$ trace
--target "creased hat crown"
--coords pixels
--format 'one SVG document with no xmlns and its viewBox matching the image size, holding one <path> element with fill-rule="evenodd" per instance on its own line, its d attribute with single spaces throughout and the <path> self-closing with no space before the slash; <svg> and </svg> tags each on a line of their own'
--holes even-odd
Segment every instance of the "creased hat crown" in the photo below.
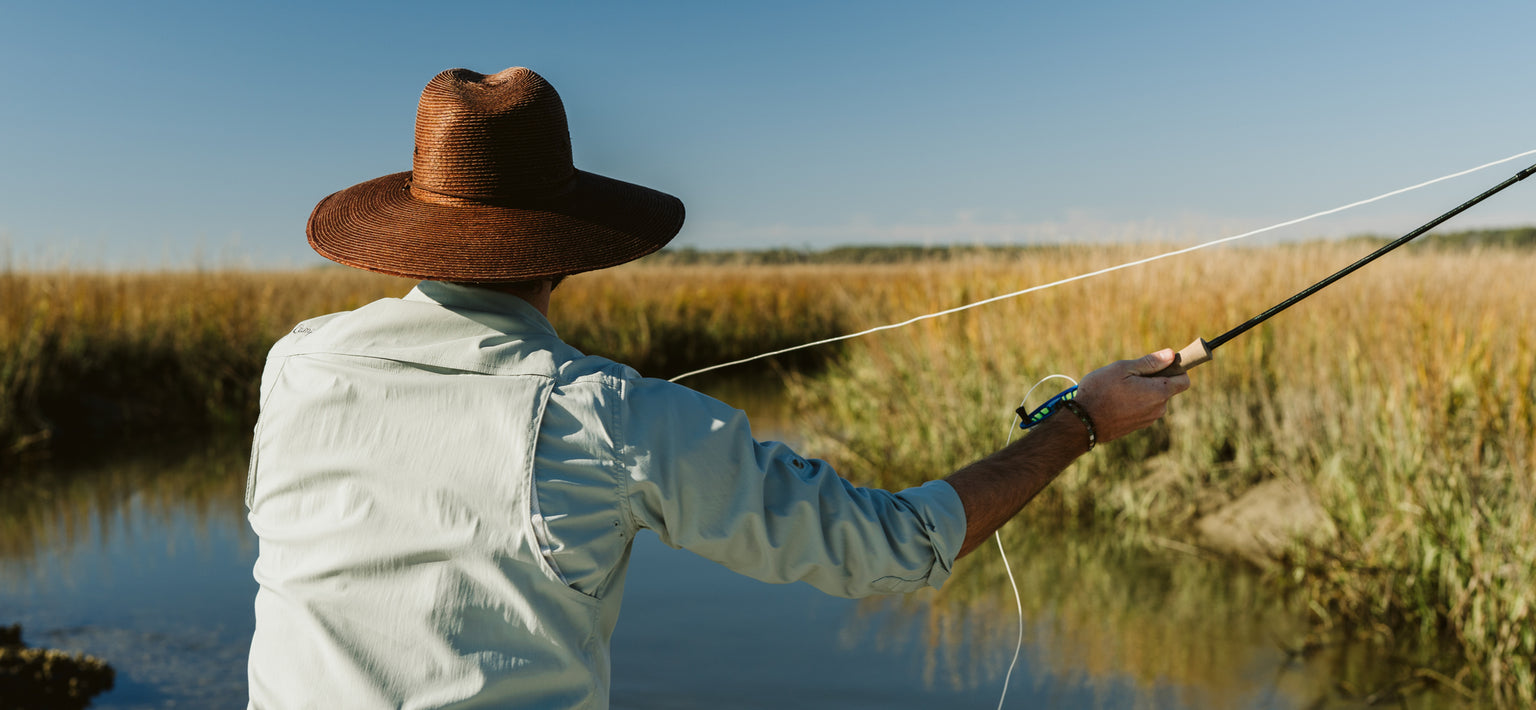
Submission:
<svg viewBox="0 0 1536 710">
<path fill-rule="evenodd" d="M 439 73 L 423 90 L 418 108 L 412 170 L 365 181 L 327 197 L 316 206 L 305 229 L 311 246 L 328 259 L 361 269 L 420 279 L 480 282 L 532 280 L 615 266 L 658 250 L 677 234 L 685 217 L 682 202 L 663 192 L 576 169 L 563 104 L 552 86 L 534 71 L 516 66 L 489 76 L 461 68 Z"/>
<path fill-rule="evenodd" d="M 512 200 L 522 197 L 547 197 L 568 186 L 575 174 L 566 115 L 559 95 L 545 79 L 529 69 L 517 67 L 489 76 L 461 68 L 440 73 L 424 88 L 417 113 L 412 185 L 414 196 L 430 203 L 441 197 L 463 196 L 488 202 Z"/>
</svg>

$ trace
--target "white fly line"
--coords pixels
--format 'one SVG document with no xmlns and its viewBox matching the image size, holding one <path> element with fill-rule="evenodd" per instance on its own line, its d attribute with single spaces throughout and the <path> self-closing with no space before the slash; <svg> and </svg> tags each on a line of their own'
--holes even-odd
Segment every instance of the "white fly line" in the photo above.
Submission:
<svg viewBox="0 0 1536 710">
<path fill-rule="evenodd" d="M 704 373 L 804 349 L 861 337 L 883 331 L 897 329 L 922 321 L 937 318 L 1000 301 L 1176 256 L 1218 245 L 1243 239 L 1361 206 L 1536 154 L 1535 149 L 1368 198 L 1247 232 L 1066 278 L 939 311 L 918 316 L 899 322 L 874 327 L 858 332 L 810 342 L 741 359 L 722 363 L 677 375 L 669 380 L 673 382 Z"/>
</svg>

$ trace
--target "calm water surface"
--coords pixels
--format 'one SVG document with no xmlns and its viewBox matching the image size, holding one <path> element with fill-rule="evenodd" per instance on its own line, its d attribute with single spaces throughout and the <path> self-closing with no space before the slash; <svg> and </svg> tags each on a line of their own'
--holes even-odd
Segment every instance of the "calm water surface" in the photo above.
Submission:
<svg viewBox="0 0 1536 710">
<path fill-rule="evenodd" d="M 0 500 L 0 624 L 22 623 L 26 643 L 94 654 L 117 668 L 116 688 L 96 699 L 96 708 L 244 707 L 246 650 L 253 627 L 255 537 L 244 520 L 245 450 L 235 445 L 205 450 L 33 472 Z M 996 707 L 1018 632 L 1017 614 L 992 547 L 962 562 L 943 592 L 859 601 L 830 598 L 802 584 L 775 586 L 749 580 L 643 534 L 634 551 L 622 618 L 614 639 L 613 702 L 615 708 L 793 708 Z M 1331 644 L 1299 657 L 1283 650 L 1307 639 L 1298 615 L 1267 595 L 1263 581 L 1194 557 L 1171 565 L 1102 553 L 1102 541 L 1026 540 L 1011 554 L 1026 595 L 1026 644 L 1008 694 L 1007 708 L 1279 709 L 1365 706 L 1346 689 L 1381 687 L 1403 671 L 1391 669 L 1382 652 L 1356 644 Z M 1455 707 L 1445 698 L 1415 694 L 1403 706 Z"/>
</svg>

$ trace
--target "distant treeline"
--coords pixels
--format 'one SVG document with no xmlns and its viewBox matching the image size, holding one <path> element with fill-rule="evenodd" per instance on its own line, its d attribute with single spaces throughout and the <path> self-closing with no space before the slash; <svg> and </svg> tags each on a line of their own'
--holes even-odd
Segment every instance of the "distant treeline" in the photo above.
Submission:
<svg viewBox="0 0 1536 710">
<path fill-rule="evenodd" d="M 645 258 L 645 262 L 654 265 L 785 265 L 808 264 L 882 264 L 964 260 L 971 258 L 1009 258 L 1030 253 L 1059 252 L 1076 247 L 1064 245 L 1002 246 L 979 245 L 953 246 L 879 245 L 862 245 L 815 249 L 782 247 L 759 250 L 701 250 L 693 247 L 667 248 Z"/>
<path fill-rule="evenodd" d="M 974 259 L 1008 259 L 1030 254 L 1052 254 L 1093 247 L 1091 245 L 1050 244 L 1046 245 L 959 245 L 951 246 L 873 245 L 845 246 L 821 249 L 783 247 L 759 250 L 703 250 L 693 247 L 667 248 L 645 258 L 646 263 L 661 265 L 782 265 L 805 264 L 877 264 L 958 261 Z M 1413 243 L 1415 247 L 1454 250 L 1481 248 L 1501 248 L 1524 249 L 1536 248 L 1536 226 L 1429 233 Z M 1392 241 L 1397 236 L 1361 235 L 1343 241 L 1378 246 Z"/>
<path fill-rule="evenodd" d="M 1426 234 L 1422 240 L 1424 247 L 1451 249 L 1461 249 L 1491 247 L 1498 248 L 1536 248 L 1536 226 L 1510 228 L 1471 230 L 1455 232 Z"/>
</svg>

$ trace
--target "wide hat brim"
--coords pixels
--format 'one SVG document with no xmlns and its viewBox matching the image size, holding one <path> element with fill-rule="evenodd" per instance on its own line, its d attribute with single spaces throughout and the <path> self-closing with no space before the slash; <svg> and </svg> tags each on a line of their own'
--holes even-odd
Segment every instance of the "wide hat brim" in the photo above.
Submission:
<svg viewBox="0 0 1536 710">
<path fill-rule="evenodd" d="M 411 171 L 396 173 L 351 186 L 322 200 L 311 213 L 306 229 L 310 246 L 323 256 L 342 264 L 371 271 L 415 279 L 475 282 L 496 282 L 537 280 L 615 266 L 659 250 L 679 232 L 685 216 L 683 202 L 664 192 L 578 170 L 561 194 L 510 204 L 461 201 L 449 205 L 417 199 L 410 190 Z"/>
</svg>

